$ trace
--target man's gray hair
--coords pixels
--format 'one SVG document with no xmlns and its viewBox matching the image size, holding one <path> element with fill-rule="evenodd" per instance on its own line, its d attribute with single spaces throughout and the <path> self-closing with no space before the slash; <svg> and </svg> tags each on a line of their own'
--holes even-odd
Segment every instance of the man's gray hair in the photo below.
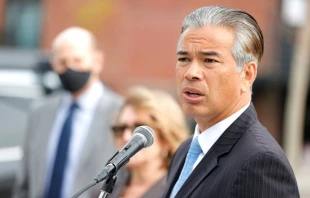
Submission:
<svg viewBox="0 0 310 198">
<path fill-rule="evenodd" d="M 220 6 L 209 6 L 203 7 L 197 9 L 185 17 L 183 21 L 181 35 L 181 39 L 183 34 L 187 29 L 196 28 L 200 28 L 208 26 L 215 26 L 226 27 L 233 30 L 235 33 L 235 40 L 232 49 L 232 53 L 234 57 L 237 64 L 237 68 L 240 72 L 242 70 L 243 66 L 252 61 L 258 66 L 261 60 L 263 54 L 264 48 L 264 41 L 262 32 L 256 20 L 249 14 L 241 10 Z"/>
</svg>

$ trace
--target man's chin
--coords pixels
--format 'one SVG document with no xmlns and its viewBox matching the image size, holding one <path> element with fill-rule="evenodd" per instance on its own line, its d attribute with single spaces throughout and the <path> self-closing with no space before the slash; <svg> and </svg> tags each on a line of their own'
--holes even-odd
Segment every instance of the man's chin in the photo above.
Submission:
<svg viewBox="0 0 310 198">
<path fill-rule="evenodd" d="M 182 108 L 183 106 L 183 110 L 187 116 L 193 117 L 195 117 L 193 118 L 202 116 L 205 114 L 201 111 L 201 107 L 192 105 L 183 105 Z"/>
</svg>

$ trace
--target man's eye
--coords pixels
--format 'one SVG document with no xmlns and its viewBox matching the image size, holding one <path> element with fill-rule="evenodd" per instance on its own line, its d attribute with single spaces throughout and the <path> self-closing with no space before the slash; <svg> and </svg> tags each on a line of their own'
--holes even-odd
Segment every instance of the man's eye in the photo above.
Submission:
<svg viewBox="0 0 310 198">
<path fill-rule="evenodd" d="M 190 60 L 187 58 L 178 58 L 178 61 L 181 62 L 188 62 Z"/>
<path fill-rule="evenodd" d="M 219 62 L 213 59 L 208 58 L 203 61 L 209 63 L 214 63 Z"/>
</svg>

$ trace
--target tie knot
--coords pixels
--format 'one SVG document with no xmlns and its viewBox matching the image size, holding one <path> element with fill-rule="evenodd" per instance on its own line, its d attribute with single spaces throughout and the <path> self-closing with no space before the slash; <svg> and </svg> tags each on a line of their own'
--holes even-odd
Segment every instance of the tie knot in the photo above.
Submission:
<svg viewBox="0 0 310 198">
<path fill-rule="evenodd" d="M 73 102 L 70 107 L 69 111 L 72 112 L 73 112 L 79 107 L 77 103 L 75 102 Z"/>
<path fill-rule="evenodd" d="M 188 152 L 191 153 L 195 154 L 199 154 L 203 151 L 202 150 L 198 141 L 198 136 L 196 136 L 192 141 L 191 145 Z"/>
</svg>

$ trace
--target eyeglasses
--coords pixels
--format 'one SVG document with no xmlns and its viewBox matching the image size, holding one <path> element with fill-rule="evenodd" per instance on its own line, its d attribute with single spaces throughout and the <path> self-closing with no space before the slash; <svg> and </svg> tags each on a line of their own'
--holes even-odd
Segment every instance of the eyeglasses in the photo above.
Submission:
<svg viewBox="0 0 310 198">
<path fill-rule="evenodd" d="M 131 125 L 124 124 L 120 124 L 112 126 L 111 128 L 114 134 L 114 136 L 119 137 L 121 137 L 126 129 L 130 129 L 133 134 L 134 129 L 140 126 L 144 125 L 146 124 L 140 123 L 135 123 Z"/>
</svg>

